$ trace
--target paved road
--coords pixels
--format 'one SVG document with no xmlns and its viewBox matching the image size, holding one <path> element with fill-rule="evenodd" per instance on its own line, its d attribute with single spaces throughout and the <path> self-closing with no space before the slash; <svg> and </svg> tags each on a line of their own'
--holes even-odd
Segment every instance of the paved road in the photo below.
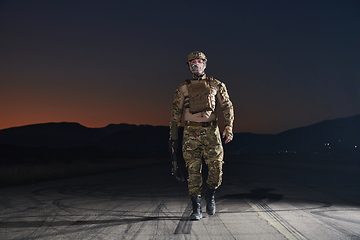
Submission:
<svg viewBox="0 0 360 240">
<path fill-rule="evenodd" d="M 116 172 L 108 174 L 62 180 L 16 187 L 0 189 L 0 239 L 164 239 L 339 239 L 360 239 L 360 177 L 352 175 L 348 176 L 327 173 L 296 171 L 278 167 L 244 165 L 234 161 L 228 161 L 224 167 L 224 182 L 217 194 L 217 213 L 213 216 L 208 216 L 205 212 L 202 221 L 189 221 L 190 207 L 186 184 L 176 182 L 169 174 L 169 166 L 165 165 Z"/>
</svg>

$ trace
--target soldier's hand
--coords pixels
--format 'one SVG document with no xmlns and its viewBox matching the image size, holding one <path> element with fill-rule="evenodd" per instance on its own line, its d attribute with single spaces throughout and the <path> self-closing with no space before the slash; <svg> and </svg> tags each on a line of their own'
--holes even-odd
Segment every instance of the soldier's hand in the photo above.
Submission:
<svg viewBox="0 0 360 240">
<path fill-rule="evenodd" d="M 228 126 L 226 126 L 223 133 L 223 138 L 227 137 L 226 138 L 225 143 L 226 144 L 232 141 L 233 140 L 233 136 L 232 127 Z"/>
<path fill-rule="evenodd" d="M 170 151 L 172 155 L 173 154 L 177 152 L 178 145 L 178 141 L 176 140 L 171 140 L 170 138 L 169 143 L 169 153 Z"/>
</svg>

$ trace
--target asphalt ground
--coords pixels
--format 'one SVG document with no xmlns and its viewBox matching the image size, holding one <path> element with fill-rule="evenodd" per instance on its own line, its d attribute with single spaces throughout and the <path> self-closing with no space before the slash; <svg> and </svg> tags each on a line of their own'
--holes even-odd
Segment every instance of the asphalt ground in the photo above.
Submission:
<svg viewBox="0 0 360 240">
<path fill-rule="evenodd" d="M 313 239 L 360 239 L 360 177 L 356 174 L 335 173 L 283 167 L 278 165 L 245 164 L 241 161 L 229 160 L 224 164 L 224 180 L 216 196 L 217 213 L 211 217 L 204 213 L 204 218 L 199 221 L 190 221 L 191 206 L 186 183 L 179 183 L 171 175 L 170 163 L 103 174 L 45 182 L 34 184 L 0 189 L 0 239 L 135 239 Z"/>
</svg>

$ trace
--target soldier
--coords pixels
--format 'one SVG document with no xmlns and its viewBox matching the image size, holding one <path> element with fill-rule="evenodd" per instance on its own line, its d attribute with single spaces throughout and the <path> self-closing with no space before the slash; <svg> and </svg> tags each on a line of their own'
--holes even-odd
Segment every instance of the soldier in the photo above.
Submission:
<svg viewBox="0 0 360 240">
<path fill-rule="evenodd" d="M 201 199 L 201 195 L 203 182 L 202 175 L 202 158 L 208 167 L 207 190 L 205 194 L 206 204 L 207 202 L 206 211 L 209 215 L 215 214 L 215 191 L 221 184 L 222 180 L 223 150 L 219 129 L 217 123 L 216 108 L 217 104 L 221 107 L 225 121 L 225 127 L 222 138 L 226 137 L 225 144 L 233 140 L 233 134 L 232 130 L 234 118 L 233 106 L 228 94 L 225 84 L 216 79 L 212 78 L 206 76 L 205 71 L 207 60 L 206 55 L 198 50 L 189 54 L 187 58 L 187 64 L 192 74 L 192 79 L 184 82 L 176 89 L 171 113 L 170 130 L 170 140 L 178 140 L 173 138 L 177 129 L 181 124 L 182 117 L 184 117 L 184 129 L 182 150 L 184 159 L 188 170 L 188 188 L 192 203 L 193 211 L 190 217 L 193 220 L 198 220 L 202 218 Z"/>
</svg>

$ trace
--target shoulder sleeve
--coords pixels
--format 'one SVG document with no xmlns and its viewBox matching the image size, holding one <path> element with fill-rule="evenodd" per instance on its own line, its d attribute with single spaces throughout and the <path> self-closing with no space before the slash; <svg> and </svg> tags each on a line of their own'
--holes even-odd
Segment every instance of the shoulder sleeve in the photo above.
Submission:
<svg viewBox="0 0 360 240">
<path fill-rule="evenodd" d="M 179 86 L 176 90 L 174 96 L 174 98 L 171 111 L 170 128 L 170 139 L 171 137 L 171 127 L 175 125 L 179 127 L 181 125 L 181 121 L 183 113 L 184 103 L 184 94 L 182 90 L 185 85 L 185 83 L 183 83 L 179 85 Z"/>
<path fill-rule="evenodd" d="M 218 94 L 217 94 L 221 107 L 224 116 L 225 122 L 225 126 L 228 126 L 233 127 L 234 117 L 234 112 L 233 105 L 231 101 L 226 87 L 224 83 L 220 82 L 220 81 L 215 79 L 214 82 L 218 87 Z"/>
</svg>

